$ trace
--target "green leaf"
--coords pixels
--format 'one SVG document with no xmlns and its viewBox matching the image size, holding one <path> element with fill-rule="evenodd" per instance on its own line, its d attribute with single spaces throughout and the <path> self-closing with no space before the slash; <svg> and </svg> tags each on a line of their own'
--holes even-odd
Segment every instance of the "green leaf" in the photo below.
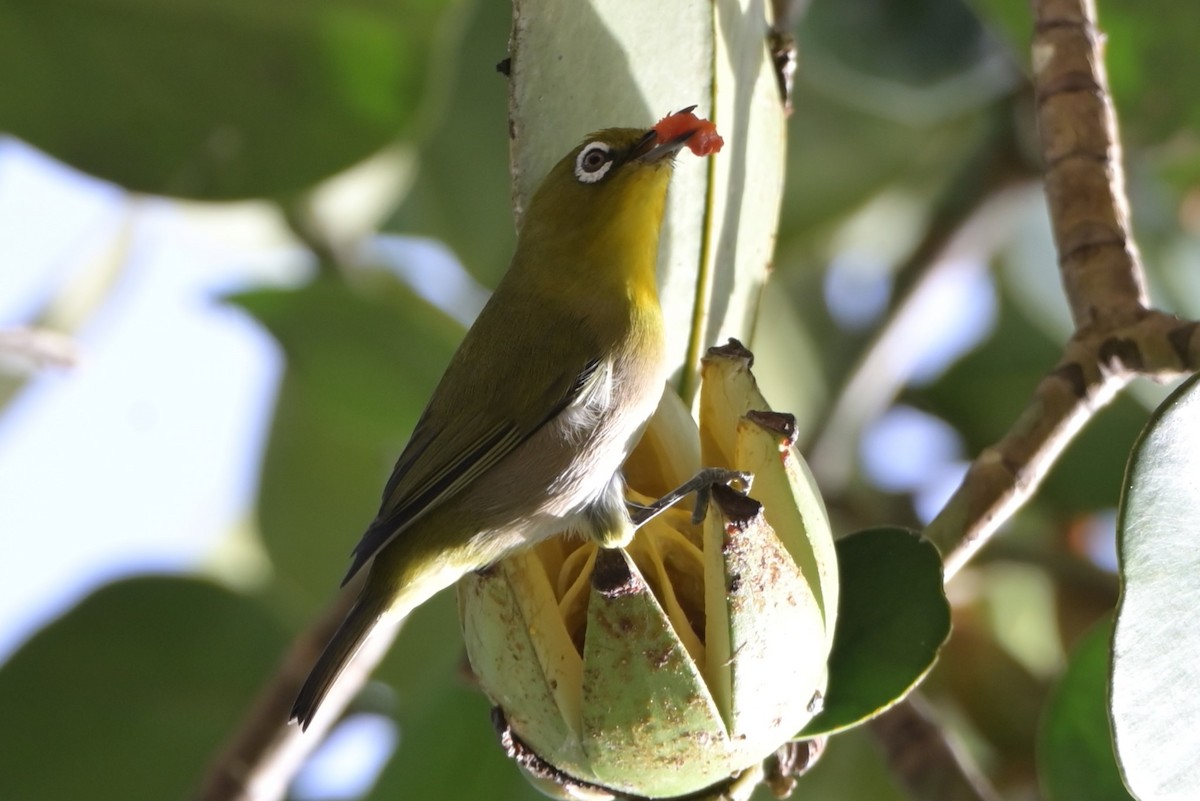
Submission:
<svg viewBox="0 0 1200 801">
<path fill-rule="evenodd" d="M 217 744 L 224 741 L 276 664 L 288 638 L 284 629 L 258 603 L 203 580 L 144 576 L 104 586 L 38 633 L 0 669 L 0 798 L 52 801 L 185 798 L 194 789 Z"/>
<path fill-rule="evenodd" d="M 1200 605 L 1200 479 L 1200 376 L 1193 376 L 1159 407 L 1131 453 L 1118 520 L 1118 543 L 1123 585 L 1113 640 L 1111 713 L 1118 760 L 1128 787 L 1142 800 L 1193 798 L 1200 781 L 1196 723 L 1200 718 L 1200 628 L 1195 624 Z"/>
<path fill-rule="evenodd" d="M 268 196 L 297 191 L 364 158 L 405 132 L 424 94 L 426 70 L 442 10 L 450 0 L 307 0 L 278 4 L 267 0 L 31 0 L 0 4 L 0 127 L 75 167 L 133 190 L 202 199 Z"/>
<path fill-rule="evenodd" d="M 898 528 L 875 528 L 858 532 L 836 542 L 842 598 L 829 666 L 829 684 L 823 710 L 800 734 L 809 737 L 844 729 L 878 715 L 904 697 L 928 673 L 950 631 L 950 609 L 944 594 L 941 558 L 932 544 L 910 531 Z"/>
<path fill-rule="evenodd" d="M 1106 705 L 1112 625 L 1110 620 L 1105 620 L 1090 631 L 1075 648 L 1066 670 L 1052 694 L 1041 724 L 1037 747 L 1040 784 L 1048 801 L 1129 801 L 1131 797 L 1122 782 L 1116 763 Z"/>
<path fill-rule="evenodd" d="M 233 298 L 266 325 L 282 346 L 288 363 L 264 460 L 258 510 L 262 534 L 283 590 L 294 595 L 289 600 L 316 608 L 331 598 L 349 563 L 349 553 L 378 509 L 382 490 L 392 467 L 461 336 L 461 328 L 412 294 L 388 273 L 358 275 L 356 287 L 326 276 L 296 290 L 263 290 Z"/>
</svg>

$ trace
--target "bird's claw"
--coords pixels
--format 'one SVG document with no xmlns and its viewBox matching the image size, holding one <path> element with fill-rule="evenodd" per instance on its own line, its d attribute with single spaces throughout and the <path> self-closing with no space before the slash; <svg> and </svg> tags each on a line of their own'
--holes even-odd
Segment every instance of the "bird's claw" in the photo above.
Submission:
<svg viewBox="0 0 1200 801">
<path fill-rule="evenodd" d="M 707 468 L 699 472 L 693 481 L 697 481 L 703 479 L 703 483 L 695 490 L 697 496 L 691 520 L 693 524 L 698 525 L 702 523 L 706 516 L 708 507 L 711 500 L 712 488 L 719 484 L 727 486 L 745 496 L 750 491 L 753 481 L 753 473 L 742 471 L 727 470 L 722 468 Z"/>
<path fill-rule="evenodd" d="M 704 468 L 686 482 L 648 506 L 626 502 L 630 512 L 630 517 L 635 527 L 640 527 L 693 492 L 698 495 L 692 516 L 693 523 L 699 524 L 705 518 L 711 495 L 711 488 L 718 484 L 730 486 L 743 494 L 749 492 L 754 477 L 751 473 L 720 468 Z"/>
</svg>

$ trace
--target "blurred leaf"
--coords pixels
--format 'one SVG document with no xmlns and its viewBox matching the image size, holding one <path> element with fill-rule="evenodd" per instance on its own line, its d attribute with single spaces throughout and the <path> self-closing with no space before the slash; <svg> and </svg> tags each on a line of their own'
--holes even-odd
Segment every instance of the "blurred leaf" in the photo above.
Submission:
<svg viewBox="0 0 1200 801">
<path fill-rule="evenodd" d="M 1111 713 L 1118 760 L 1127 784 L 1141 800 L 1192 798 L 1200 784 L 1200 745 L 1196 733 L 1196 721 L 1200 719 L 1200 695 L 1195 691 L 1200 679 L 1200 630 L 1195 623 L 1200 604 L 1200 549 L 1196 548 L 1200 532 L 1200 376 L 1192 376 L 1157 411 L 1132 451 L 1118 521 L 1118 542 L 1123 585 L 1113 641 Z"/>
<path fill-rule="evenodd" d="M 826 423 L 822 412 L 827 405 L 830 390 L 820 364 L 811 322 L 782 292 L 764 292 L 754 336 L 749 344 L 754 353 L 757 380 L 765 396 L 773 399 L 774 408 L 787 410 L 796 417 L 797 440 L 802 442 Z"/>
<path fill-rule="evenodd" d="M 931 197 L 1001 118 L 984 111 L 989 100 L 1009 94 L 1019 77 L 1006 55 L 958 0 L 907 0 L 891 3 L 851 0 L 840 3 L 811 4 L 796 32 L 800 60 L 796 80 L 795 113 L 790 122 L 788 172 L 780 237 L 782 261 L 790 261 L 800 238 L 822 227 L 843 222 L 846 215 L 880 192 L 900 190 Z M 912 233 L 894 230 L 880 235 Z"/>
<path fill-rule="evenodd" d="M 843 729 L 881 713 L 906 695 L 929 671 L 950 631 L 950 611 L 943 589 L 942 560 L 933 545 L 906 529 L 876 528 L 858 532 L 836 542 L 841 590 L 837 627 L 829 665 L 829 685 L 822 712 L 801 732 L 804 737 Z"/>
<path fill-rule="evenodd" d="M 1116 764 L 1106 705 L 1112 624 L 1109 619 L 1093 628 L 1075 648 L 1066 671 L 1053 692 L 1042 722 L 1038 740 L 1038 762 L 1040 783 L 1048 801 L 1131 801 L 1131 797 L 1122 782 Z"/>
<path fill-rule="evenodd" d="M 40 631 L 0 669 L 0 798 L 53 801 L 184 798 L 195 787 L 217 744 L 224 740 L 275 665 L 288 639 L 282 626 L 253 601 L 202 580 L 144 576 L 102 587 L 52 624 Z"/>
<path fill-rule="evenodd" d="M 1043 189 L 1039 186 L 1030 187 L 1028 201 L 1014 219 L 1011 235 L 1001 247 L 996 259 L 996 282 L 1005 299 L 1051 342 L 1063 342 L 1072 334 L 1074 327 L 1069 305 L 1063 293 L 1061 272 L 1056 268 L 1057 254 L 1050 221 L 1046 213 Z"/>
<path fill-rule="evenodd" d="M 406 624 L 399 641 L 377 675 L 392 684 L 397 691 L 396 716 L 401 729 L 400 747 L 382 774 L 371 799 L 423 798 L 456 801 L 487 798 L 496 801 L 531 801 L 539 797 L 523 777 L 516 764 L 504 755 L 490 720 L 490 702 L 469 681 L 453 592 L 444 592 L 420 609 Z"/>
<path fill-rule="evenodd" d="M 978 19 L 958 0 L 896 0 L 889 2 L 874 0 L 842 0 L 836 3 L 814 3 L 804 16 L 799 41 L 801 52 L 806 54 L 816 47 L 829 59 L 830 42 L 838 42 L 837 57 L 848 68 L 891 81 L 920 84 L 959 76 L 979 59 L 989 44 Z"/>
<path fill-rule="evenodd" d="M 282 4 L 259 0 L 91 0 L 11 0 L 0 7 L 0 127 L 77 168 L 137 191 L 206 199 L 270 196 L 297 191 L 364 158 L 403 133 L 424 95 L 427 65 L 443 8 L 453 0 L 306 0 Z"/>
<path fill-rule="evenodd" d="M 281 344 L 288 362 L 263 467 L 258 511 L 263 537 L 284 593 L 300 593 L 295 604 L 318 604 L 331 597 L 349 564 L 349 553 L 377 510 L 385 480 L 462 334 L 460 327 L 416 297 L 387 273 L 365 275 L 356 287 L 326 276 L 296 290 L 262 290 L 233 298 L 264 324 Z"/>
<path fill-rule="evenodd" d="M 812 78 L 804 77 L 796 82 L 795 112 L 789 122 L 788 138 L 789 154 L 779 237 L 779 250 L 784 264 L 811 259 L 814 243 L 804 240 L 826 235 L 871 198 L 884 191 L 907 191 L 916 196 L 931 196 L 969 152 L 977 133 L 978 120 L 973 117 L 917 124 L 890 119 L 844 101 L 833 87 L 815 84 Z M 911 236 L 911 231 L 882 231 L 879 236 Z"/>
<path fill-rule="evenodd" d="M 1106 525 L 1110 520 L 1103 518 L 1084 518 L 1077 521 L 1064 535 L 1070 551 L 1062 557 L 1055 581 L 1056 604 L 1054 613 L 1062 644 L 1067 645 L 1077 642 L 1092 629 L 1096 621 L 1106 616 L 1110 618 L 1119 598 L 1119 578 L 1089 558 L 1086 548 L 1095 546 L 1095 530 L 1088 527 Z M 1115 529 L 1115 508 L 1110 519 Z M 1115 531 L 1112 545 L 1115 550 Z"/>
<path fill-rule="evenodd" d="M 1122 395 L 1095 417 L 1094 422 L 1081 432 L 1062 455 L 1047 477 L 1039 494 L 1039 502 L 1052 506 L 1058 513 L 1071 515 L 1112 509 L 1120 494 L 1123 457 L 1129 450 L 1146 418 L 1145 409 L 1129 395 Z"/>
<path fill-rule="evenodd" d="M 1138 0 L 1107 0 L 1099 6 L 1099 26 L 1105 34 L 1105 60 L 1115 104 L 1121 119 L 1121 131 L 1129 146 L 1149 145 L 1163 142 L 1181 132 L 1193 132 L 1200 127 L 1200 105 L 1195 102 L 1194 94 L 1165 76 L 1197 73 L 1200 68 L 1200 53 L 1196 49 L 1194 32 L 1200 28 L 1200 4 L 1161 2 L 1149 4 Z M 1154 6 L 1168 13 L 1153 13 Z"/>
<path fill-rule="evenodd" d="M 454 250 L 469 271 L 487 286 L 495 286 L 509 263 L 515 242 L 508 163 L 509 133 L 506 126 L 508 93 L 507 80 L 495 67 L 506 56 L 512 20 L 511 3 L 488 0 L 468 0 L 459 21 L 460 38 L 455 47 L 436 61 L 433 72 L 438 85 L 436 122 L 423 133 L 418 156 L 419 167 L 414 184 L 386 228 L 400 233 L 429 235 L 441 239 Z"/>
<path fill-rule="evenodd" d="M 1028 69 L 1033 28 L 1033 17 L 1029 3 L 1012 3 L 1005 0 L 969 0 L 969 4 L 987 23 L 990 31 L 1001 36 L 1007 43 L 1014 58 Z"/>
</svg>

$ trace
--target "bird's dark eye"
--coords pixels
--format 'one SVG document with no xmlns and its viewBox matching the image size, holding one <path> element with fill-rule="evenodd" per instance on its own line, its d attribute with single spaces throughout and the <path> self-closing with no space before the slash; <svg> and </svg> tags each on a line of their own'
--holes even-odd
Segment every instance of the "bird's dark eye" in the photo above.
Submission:
<svg viewBox="0 0 1200 801">
<path fill-rule="evenodd" d="M 581 183 L 595 183 L 604 177 L 612 166 L 613 160 L 611 147 L 603 142 L 593 142 L 586 145 L 578 155 L 575 166 L 575 176 Z"/>
</svg>

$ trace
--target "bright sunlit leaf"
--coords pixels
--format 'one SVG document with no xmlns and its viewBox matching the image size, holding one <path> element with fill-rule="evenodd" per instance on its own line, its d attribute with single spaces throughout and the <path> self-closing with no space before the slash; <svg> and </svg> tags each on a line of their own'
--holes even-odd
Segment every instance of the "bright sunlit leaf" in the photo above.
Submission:
<svg viewBox="0 0 1200 801">
<path fill-rule="evenodd" d="M 1200 692 L 1200 627 L 1196 626 L 1200 603 L 1200 497 L 1200 377 L 1192 377 L 1159 408 L 1132 451 L 1118 521 L 1118 540 L 1123 590 L 1117 614 L 1113 644 L 1111 714 L 1118 759 L 1127 784 L 1141 801 L 1183 801 L 1194 798 L 1200 783 Z"/>
</svg>

